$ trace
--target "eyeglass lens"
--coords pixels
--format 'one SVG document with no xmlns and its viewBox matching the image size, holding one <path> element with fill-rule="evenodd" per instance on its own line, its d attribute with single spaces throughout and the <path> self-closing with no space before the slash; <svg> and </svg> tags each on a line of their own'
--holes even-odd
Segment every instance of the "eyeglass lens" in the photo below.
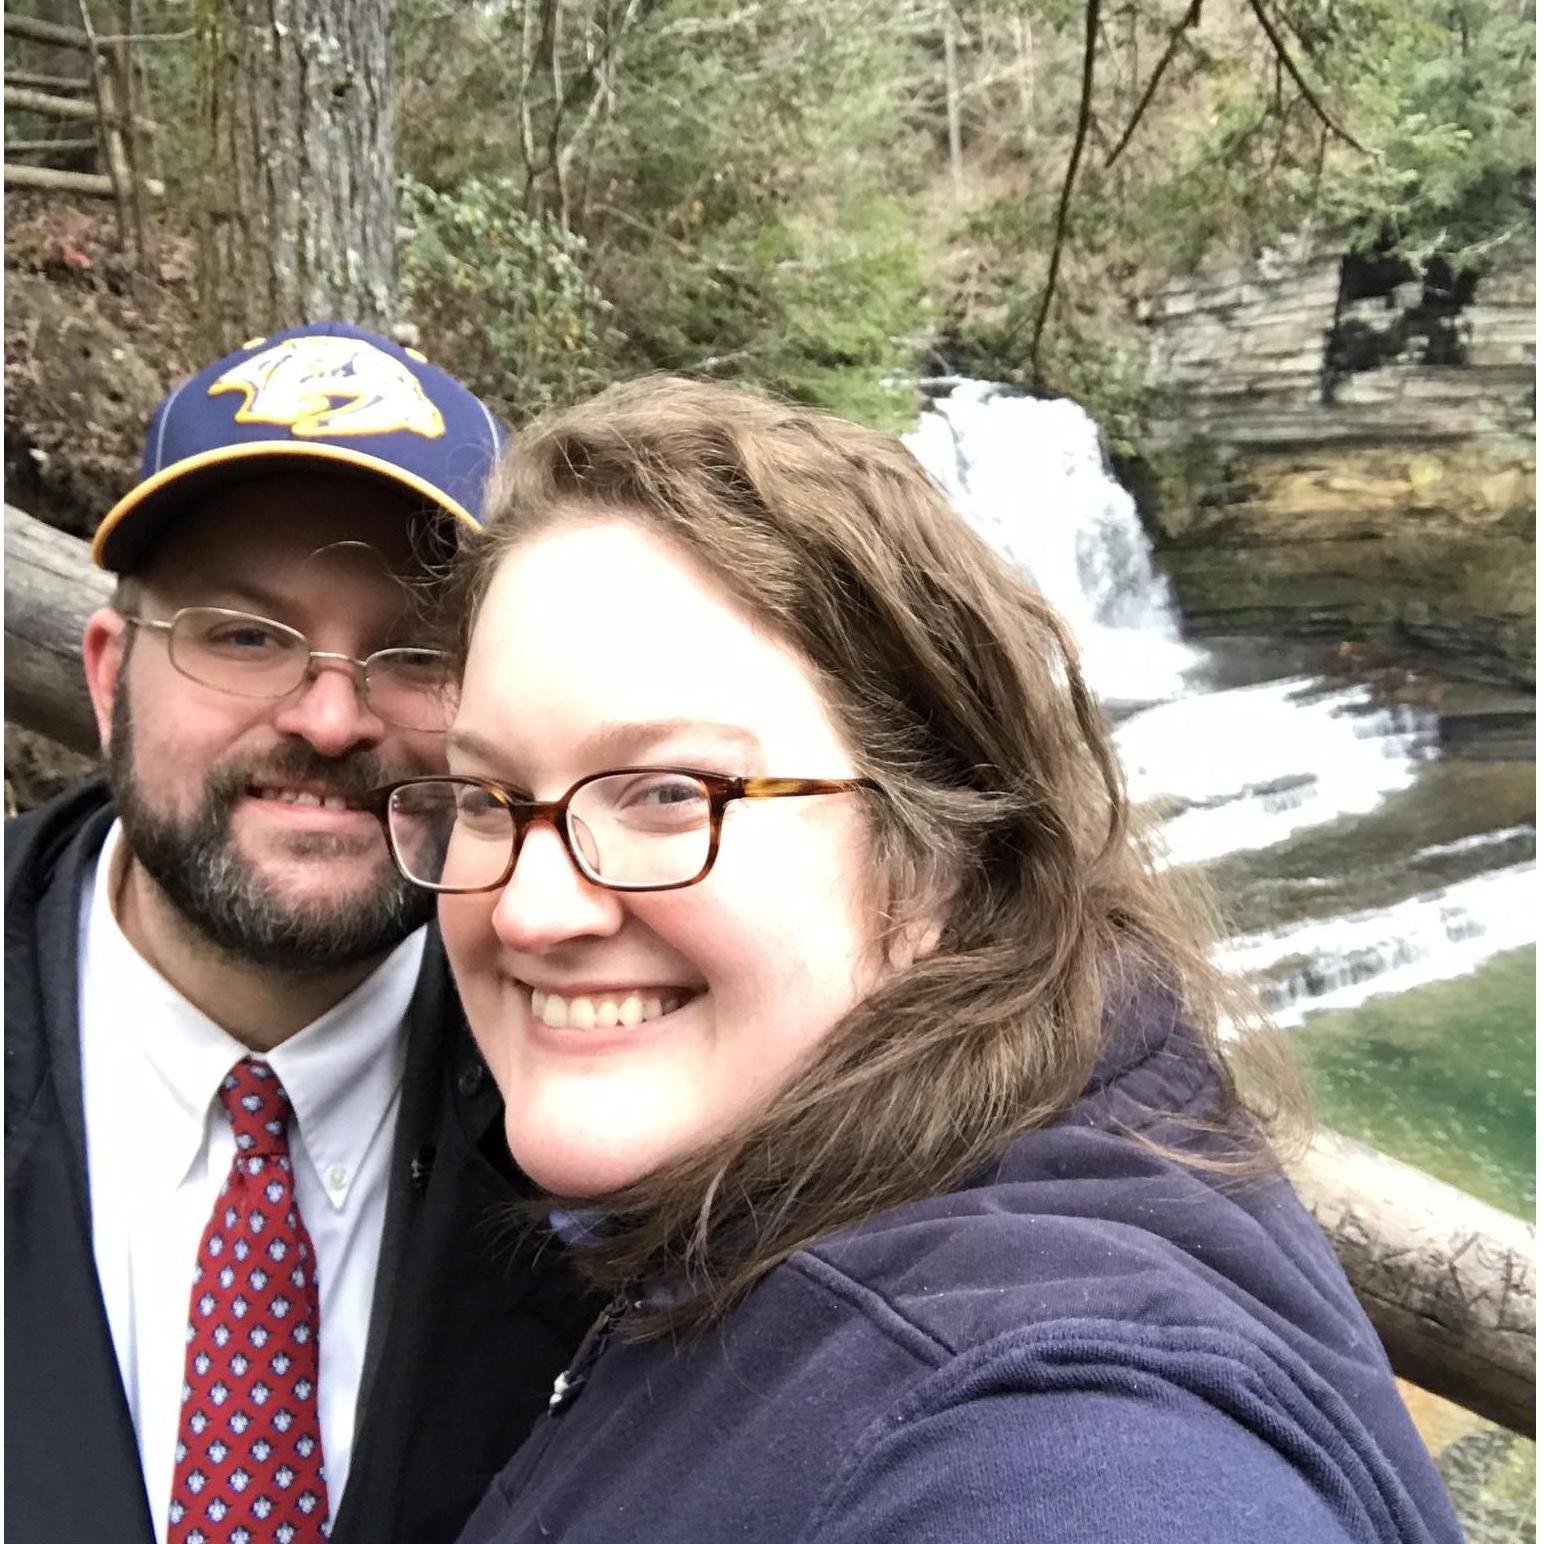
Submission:
<svg viewBox="0 0 1544 1544">
<path fill-rule="evenodd" d="M 708 787 L 695 777 L 672 771 L 638 770 L 602 775 L 579 786 L 570 797 L 563 820 L 569 849 L 584 875 L 603 884 L 626 888 L 658 888 L 690 882 L 701 874 L 711 852 L 711 796 Z M 396 789 L 388 805 L 388 823 L 394 848 L 409 877 L 421 884 L 450 891 L 487 889 L 500 883 L 511 869 L 520 836 L 522 806 L 506 806 L 488 789 L 448 780 L 420 782 Z"/>
<path fill-rule="evenodd" d="M 238 695 L 265 698 L 283 698 L 302 684 L 312 665 L 310 642 L 299 632 L 265 618 L 220 608 L 190 607 L 174 616 L 169 635 L 170 659 L 175 668 L 197 682 Z M 433 649 L 395 648 L 378 651 L 366 659 L 362 673 L 365 698 L 377 716 L 400 727 L 438 731 L 448 726 L 455 709 L 455 677 L 450 657 Z"/>
</svg>

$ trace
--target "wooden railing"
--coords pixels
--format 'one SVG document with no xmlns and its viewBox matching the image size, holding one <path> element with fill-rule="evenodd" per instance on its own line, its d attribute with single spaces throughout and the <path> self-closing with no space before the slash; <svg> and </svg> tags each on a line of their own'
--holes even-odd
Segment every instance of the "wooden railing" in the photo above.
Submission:
<svg viewBox="0 0 1544 1544">
<path fill-rule="evenodd" d="M 1290 1169 L 1296 1189 L 1324 1229 L 1400 1377 L 1532 1438 L 1535 1415 L 1535 1229 L 1402 1162 L 1323 1130 Z M 7 718 L 77 750 L 95 754 L 98 738 L 80 667 L 80 638 L 86 618 L 111 592 L 111 578 L 91 565 L 86 544 L 7 505 L 5 513 L 5 685 Z"/>
<path fill-rule="evenodd" d="M 144 92 L 143 79 L 132 52 L 135 44 L 159 39 L 131 34 L 101 35 L 94 30 L 88 0 L 80 0 L 81 29 L 5 13 L 3 26 L 7 36 L 27 43 L 84 54 L 85 74 L 65 75 L 7 67 L 4 77 L 4 101 L 9 125 L 11 113 L 29 113 L 47 119 L 93 126 L 94 134 L 30 139 L 8 138 L 5 143 L 4 182 L 7 186 L 115 199 L 121 247 L 139 261 L 145 251 L 144 199 L 164 197 L 164 180 L 141 169 L 157 169 L 159 124 L 138 109 Z M 97 149 L 97 172 L 17 161 L 16 155 L 71 154 L 93 146 Z M 15 49 L 7 50 L 7 66 L 12 63 Z"/>
</svg>

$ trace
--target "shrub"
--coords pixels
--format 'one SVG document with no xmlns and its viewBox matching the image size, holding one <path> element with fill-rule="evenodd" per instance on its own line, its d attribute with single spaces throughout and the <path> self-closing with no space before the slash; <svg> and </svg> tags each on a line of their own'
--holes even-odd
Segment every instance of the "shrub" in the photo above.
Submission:
<svg viewBox="0 0 1544 1544">
<path fill-rule="evenodd" d="M 545 408 L 576 400 L 601 387 L 609 377 L 606 356 L 617 341 L 610 323 L 611 307 L 585 273 L 585 242 L 551 221 L 525 212 L 522 190 L 511 177 L 468 178 L 451 191 L 439 191 L 408 176 L 400 179 L 400 218 L 404 236 L 399 252 L 399 281 L 404 310 L 434 339 L 438 352 L 455 361 L 456 374 L 512 423 L 520 423 Z"/>
</svg>

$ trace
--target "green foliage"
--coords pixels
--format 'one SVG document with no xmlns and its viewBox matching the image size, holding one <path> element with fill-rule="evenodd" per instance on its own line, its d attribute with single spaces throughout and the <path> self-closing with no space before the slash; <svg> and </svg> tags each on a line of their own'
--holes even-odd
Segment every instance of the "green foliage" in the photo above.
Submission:
<svg viewBox="0 0 1544 1544">
<path fill-rule="evenodd" d="M 1339 174 L 1326 180 L 1321 205 L 1325 220 L 1350 229 L 1355 243 L 1365 247 L 1383 243 L 1417 261 L 1438 253 L 1460 268 L 1480 259 L 1488 248 L 1533 221 L 1535 44 L 1532 5 L 1497 4 L 1494 0 L 1428 0 L 1413 6 L 1386 0 L 1359 0 L 1334 18 L 1348 45 L 1333 54 L 1335 77 L 1366 135 L 1371 155 L 1346 162 Z"/>
<path fill-rule="evenodd" d="M 584 237 L 583 273 L 615 309 L 599 368 L 618 373 L 665 368 L 751 382 L 870 421 L 899 427 L 911 410 L 910 376 L 931 329 L 913 204 L 921 179 L 921 141 L 907 128 L 898 82 L 906 77 L 912 42 L 889 0 L 771 0 L 749 7 L 726 0 L 668 0 L 621 27 L 622 8 L 597 0 L 567 5 L 562 40 L 545 44 L 539 6 L 495 5 L 438 22 L 478 36 L 483 46 L 451 63 L 432 45 L 434 0 L 406 4 L 409 51 L 426 71 L 410 89 L 401 140 L 419 179 L 448 190 L 470 176 L 485 186 L 490 158 L 519 168 L 502 181 L 512 203 Z"/>
<path fill-rule="evenodd" d="M 969 275 L 943 302 L 945 335 L 962 368 L 1070 392 L 1120 437 L 1139 423 L 1145 398 L 1132 306 L 1160 280 L 1225 251 L 1242 256 L 1307 226 L 1340 235 L 1350 250 L 1377 250 L 1420 262 L 1440 255 L 1455 269 L 1483 265 L 1488 251 L 1533 225 L 1532 7 L 1512 0 L 1282 0 L 1271 7 L 1282 43 L 1308 87 L 1303 91 L 1252 14 L 1240 5 L 1225 19 L 1211 6 L 1203 26 L 1174 34 L 1181 11 L 1132 0 L 1107 10 L 1095 74 L 1093 133 L 1063 232 L 1059 284 L 1037 360 L 1027 359 L 1056 237 L 1057 208 L 1077 104 L 1065 85 L 1081 68 L 1081 10 L 1038 34 L 1043 70 L 1064 82 L 1032 126 L 1056 153 L 1040 161 L 1015 147 L 1021 178 L 969 209 L 950 237 L 973 253 Z M 1162 81 L 1125 139 L 1153 70 L 1166 57 Z M 1000 86 L 987 95 L 1001 118 L 1015 109 L 1015 94 Z M 997 12 L 996 0 L 972 9 L 978 26 Z"/>
<path fill-rule="evenodd" d="M 686 252 L 660 242 L 635 249 L 625 277 L 632 297 L 630 315 L 640 357 L 657 367 L 747 381 L 868 421 L 899 428 L 913 409 L 915 363 L 928 330 L 916 249 L 894 208 L 849 208 L 863 223 L 802 218 L 782 210 L 762 217 L 748 211 L 714 223 Z"/>
<path fill-rule="evenodd" d="M 1345 232 L 1351 246 L 1397 251 L 1417 261 L 1438 253 L 1459 268 L 1532 219 L 1534 52 L 1532 6 L 1471 0 L 1293 0 L 1279 9 L 1285 43 L 1310 84 L 1320 111 L 1301 94 L 1271 52 L 1198 55 L 1193 79 L 1210 105 L 1206 123 L 1180 138 L 1167 168 L 1133 204 L 1136 229 L 1153 232 L 1173 258 L 1196 257 L 1213 242 L 1233 236 L 1254 246 L 1307 223 Z M 1349 145 L 1323 121 L 1326 115 L 1362 148 Z"/>
<path fill-rule="evenodd" d="M 745 380 L 854 416 L 896 426 L 911 409 L 910 374 L 927 333 L 920 259 L 909 213 L 908 175 L 915 165 L 893 86 L 903 74 L 909 44 L 878 0 L 772 0 L 760 7 L 679 2 L 663 9 L 655 29 L 634 43 L 624 77 L 629 111 L 619 111 L 596 140 L 595 170 L 632 216 L 613 235 L 603 270 L 640 364 Z"/>
<path fill-rule="evenodd" d="M 466 179 L 451 193 L 441 193 L 407 176 L 400 181 L 401 218 L 408 234 L 399 251 L 399 279 L 406 310 L 435 337 L 438 351 L 455 359 L 458 375 L 513 423 L 546 407 L 578 399 L 604 383 L 610 337 L 609 306 L 585 274 L 586 246 L 581 238 L 525 211 L 522 190 L 512 178 Z"/>
</svg>

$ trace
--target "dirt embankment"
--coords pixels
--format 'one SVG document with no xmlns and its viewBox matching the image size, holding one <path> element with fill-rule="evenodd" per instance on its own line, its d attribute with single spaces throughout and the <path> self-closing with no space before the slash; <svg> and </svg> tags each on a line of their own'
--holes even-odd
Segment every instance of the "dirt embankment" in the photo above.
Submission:
<svg viewBox="0 0 1544 1544">
<path fill-rule="evenodd" d="M 153 234 L 154 261 L 149 272 L 133 272 L 117 252 L 110 214 L 7 194 L 5 249 L 5 446 L 8 499 L 41 519 L 84 536 L 135 477 L 145 424 L 157 401 L 174 382 L 191 371 L 196 351 L 191 239 L 186 232 L 163 222 Z"/>
<path fill-rule="evenodd" d="M 5 474 L 7 502 L 70 533 L 85 537 L 136 477 L 145 425 L 166 389 L 194 369 L 197 353 L 190 235 L 164 220 L 152 228 L 153 261 L 148 272 L 133 272 L 118 253 L 110 208 L 78 208 L 56 200 L 7 194 L 5 245 Z M 27 809 L 90 770 L 93 763 L 7 721 L 5 747 L 6 814 Z"/>
</svg>

